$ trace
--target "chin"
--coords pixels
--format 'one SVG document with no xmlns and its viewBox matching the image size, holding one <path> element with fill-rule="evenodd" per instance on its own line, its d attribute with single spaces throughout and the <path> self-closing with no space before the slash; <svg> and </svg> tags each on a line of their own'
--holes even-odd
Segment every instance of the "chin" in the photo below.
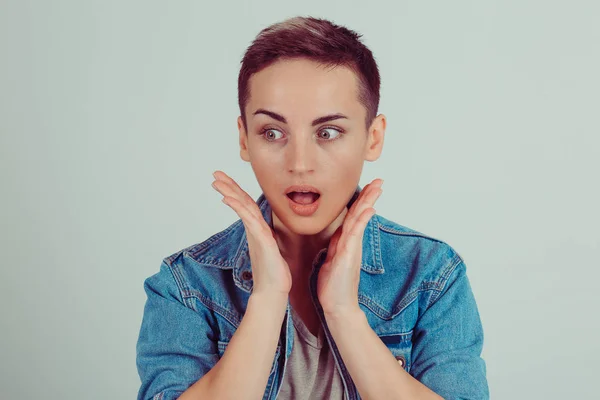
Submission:
<svg viewBox="0 0 600 400">
<path fill-rule="evenodd" d="M 278 216 L 282 224 L 292 232 L 299 235 L 315 235 L 319 233 L 325 229 L 329 225 L 322 219 L 315 215 L 308 217 L 302 217 L 295 215 L 286 215 L 283 219 Z"/>
<path fill-rule="evenodd" d="M 298 216 L 288 209 L 284 211 L 284 218 L 278 217 L 282 224 L 293 233 L 300 235 L 317 235 L 322 233 L 330 227 L 335 221 L 340 214 L 332 215 L 334 214 L 326 215 L 324 213 L 320 214 L 319 211 L 327 212 L 323 209 L 318 211 L 310 217 L 306 217 Z"/>
<path fill-rule="evenodd" d="M 299 223 L 292 223 L 291 225 L 287 225 L 288 229 L 296 234 L 301 235 L 312 236 L 316 235 L 320 233 L 325 229 L 326 229 L 327 225 L 321 223 L 313 222 L 301 222 Z"/>
</svg>

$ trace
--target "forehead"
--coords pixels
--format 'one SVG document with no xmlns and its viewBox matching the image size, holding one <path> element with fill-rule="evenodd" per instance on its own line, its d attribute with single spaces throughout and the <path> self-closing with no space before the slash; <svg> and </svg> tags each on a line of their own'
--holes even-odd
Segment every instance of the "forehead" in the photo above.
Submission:
<svg viewBox="0 0 600 400">
<path fill-rule="evenodd" d="M 278 61 L 251 76 L 249 80 L 250 97 L 247 110 L 251 113 L 258 108 L 265 108 L 298 118 L 309 118 L 329 112 L 340 112 L 348 114 L 361 114 L 362 107 L 358 100 L 358 80 L 356 74 L 347 66 L 325 67 L 311 60 L 302 58 Z"/>
</svg>

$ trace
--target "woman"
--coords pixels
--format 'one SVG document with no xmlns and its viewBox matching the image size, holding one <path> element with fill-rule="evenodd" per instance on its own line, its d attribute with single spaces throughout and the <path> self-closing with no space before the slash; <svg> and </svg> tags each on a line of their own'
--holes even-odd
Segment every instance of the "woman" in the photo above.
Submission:
<svg viewBox="0 0 600 400">
<path fill-rule="evenodd" d="M 361 189 L 358 185 L 364 161 L 375 161 L 381 155 L 386 124 L 385 116 L 378 113 L 380 76 L 371 52 L 359 41 L 361 35 L 323 19 L 295 17 L 263 29 L 245 53 L 238 81 L 240 116 L 238 120 L 240 156 L 251 165 L 263 193 L 255 202 L 225 171 L 215 171 L 213 187 L 241 219 L 200 243 L 165 258 L 158 273 L 145 280 L 147 299 L 137 347 L 137 366 L 142 382 L 138 399 L 329 399 L 390 398 L 414 399 L 489 398 L 485 363 L 481 356 L 484 334 L 463 259 L 447 244 L 395 223 L 375 213 L 374 204 L 382 192 L 382 180 L 378 178 Z"/>
</svg>

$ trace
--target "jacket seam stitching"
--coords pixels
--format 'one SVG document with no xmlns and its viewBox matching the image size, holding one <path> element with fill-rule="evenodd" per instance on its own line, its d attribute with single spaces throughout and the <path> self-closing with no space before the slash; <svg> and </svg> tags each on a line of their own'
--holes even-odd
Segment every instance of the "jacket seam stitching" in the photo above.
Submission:
<svg viewBox="0 0 600 400">
<path fill-rule="evenodd" d="M 390 233 L 399 235 L 404 236 L 413 236 L 420 237 L 428 239 L 445 244 L 445 242 L 439 239 L 417 232 L 408 232 L 400 231 L 388 226 L 381 223 L 378 223 L 379 228 L 384 231 Z"/>
<path fill-rule="evenodd" d="M 436 293 L 431 297 L 427 306 L 426 310 L 430 308 L 437 300 L 440 296 L 444 289 L 448 281 L 449 277 L 454 271 L 458 265 L 460 265 L 463 261 L 457 253 L 452 259 L 446 267 L 444 268 L 440 277 L 435 283 L 438 287 L 434 289 Z"/>
<path fill-rule="evenodd" d="M 233 314 L 204 296 L 196 290 L 188 289 L 184 282 L 185 279 L 175 265 L 171 265 L 167 264 L 173 276 L 183 303 L 185 306 L 195 312 L 199 312 L 189 300 L 192 298 L 196 298 L 200 303 L 210 311 L 217 313 L 230 323 L 236 328 L 238 327 L 240 323 L 238 318 Z"/>
<path fill-rule="evenodd" d="M 435 281 L 423 281 L 419 287 L 407 293 L 397 307 L 389 313 L 383 313 L 379 310 L 385 311 L 386 309 L 368 297 L 359 295 L 359 302 L 369 309 L 379 317 L 385 320 L 390 320 L 394 318 L 403 311 L 418 298 L 418 294 L 421 292 L 434 291 L 439 291 L 439 283 Z"/>
<path fill-rule="evenodd" d="M 210 237 L 202 242 L 192 246 L 186 251 L 192 258 L 200 262 L 201 262 L 200 257 L 201 258 L 203 252 L 224 239 L 230 235 L 236 223 L 235 223 L 222 231 L 214 234 Z"/>
<path fill-rule="evenodd" d="M 204 296 L 196 290 L 186 290 L 185 293 L 186 298 L 195 298 L 207 309 L 222 316 L 226 320 L 235 328 L 239 327 L 240 322 L 238 318 L 232 313 L 227 311 L 227 309 L 213 302 L 208 298 Z"/>
<path fill-rule="evenodd" d="M 188 308 L 193 311 L 196 312 L 193 307 L 189 304 L 187 295 L 185 296 L 186 289 L 185 288 L 186 286 L 184 282 L 185 279 L 180 272 L 176 266 L 171 264 L 167 264 L 177 286 L 179 294 L 181 298 L 181 302 Z"/>
</svg>

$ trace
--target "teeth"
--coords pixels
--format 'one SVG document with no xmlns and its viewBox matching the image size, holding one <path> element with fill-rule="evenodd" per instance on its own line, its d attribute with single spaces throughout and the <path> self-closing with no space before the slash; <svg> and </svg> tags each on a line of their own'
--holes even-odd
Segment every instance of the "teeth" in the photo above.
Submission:
<svg viewBox="0 0 600 400">
<path fill-rule="evenodd" d="M 317 192 L 309 191 L 295 191 L 299 193 L 305 193 L 303 194 L 310 193 L 317 194 Z"/>
</svg>

